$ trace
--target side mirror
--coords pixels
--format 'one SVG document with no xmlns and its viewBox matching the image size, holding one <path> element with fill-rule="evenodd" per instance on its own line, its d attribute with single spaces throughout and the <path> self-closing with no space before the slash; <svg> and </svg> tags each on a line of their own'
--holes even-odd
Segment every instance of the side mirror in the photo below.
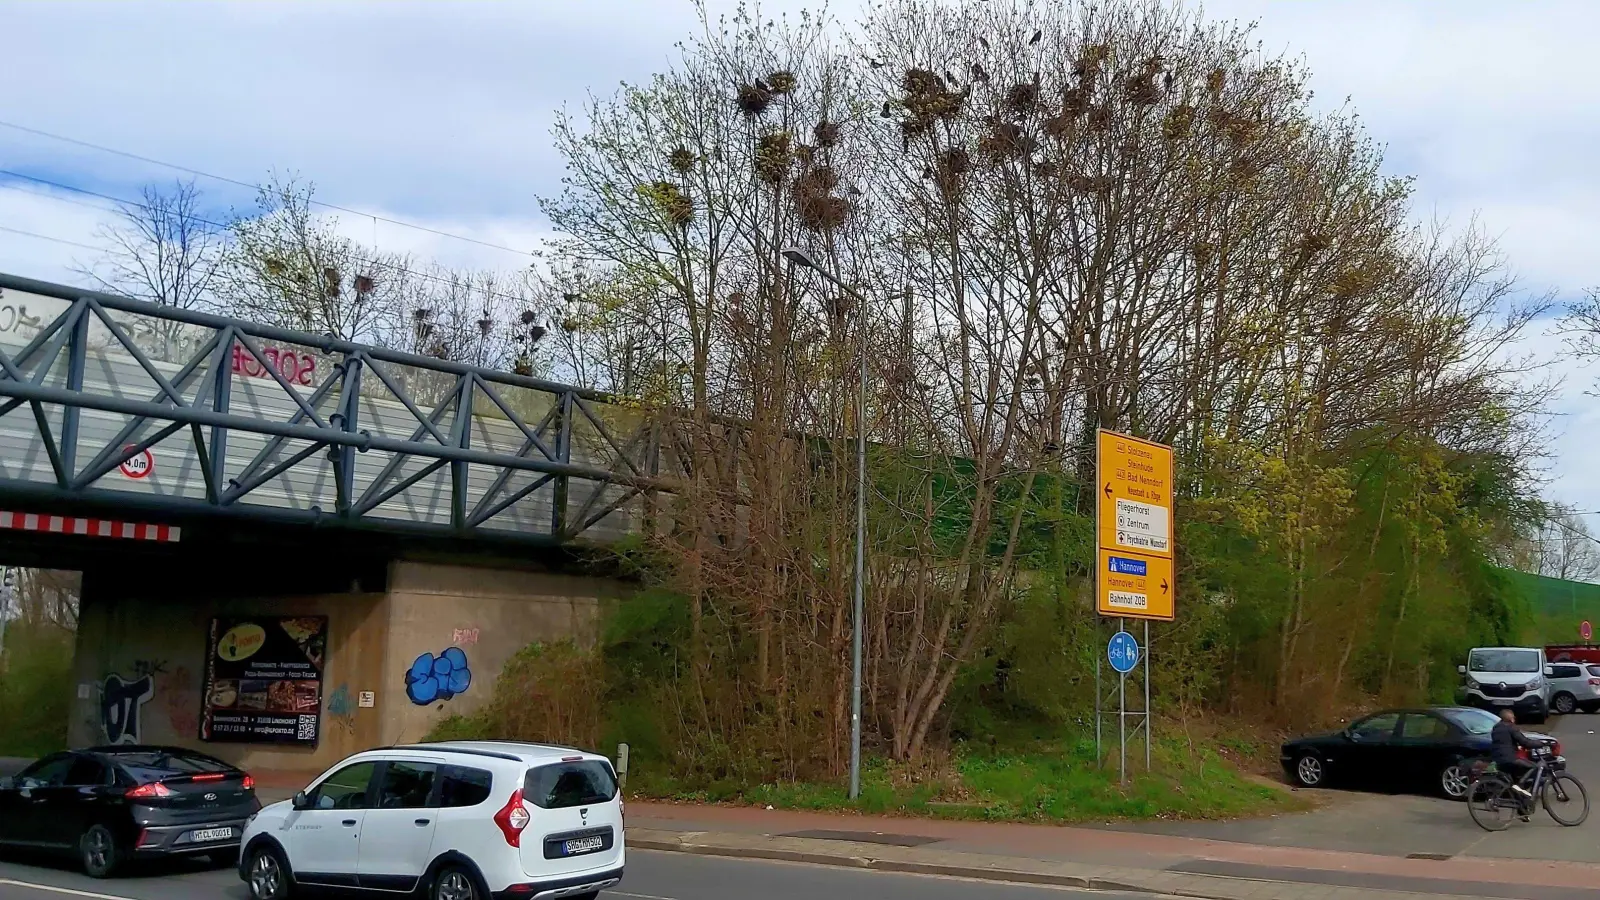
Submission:
<svg viewBox="0 0 1600 900">
<path fill-rule="evenodd" d="M 1543 671 L 1545 677 L 1553 677 L 1555 673 L 1554 667 L 1550 665 L 1545 665 Z"/>
<path fill-rule="evenodd" d="M 292 800 L 292 808 L 297 811 L 302 811 L 311 809 L 312 805 L 311 801 L 304 791 L 295 794 Z"/>
<path fill-rule="evenodd" d="M 0 778 L 0 790 L 11 790 L 15 788 L 15 782 L 13 777 Z"/>
<path fill-rule="evenodd" d="M 1457 668 L 1458 674 L 1463 675 L 1467 675 L 1467 667 L 1464 665 L 1458 665 Z"/>
</svg>

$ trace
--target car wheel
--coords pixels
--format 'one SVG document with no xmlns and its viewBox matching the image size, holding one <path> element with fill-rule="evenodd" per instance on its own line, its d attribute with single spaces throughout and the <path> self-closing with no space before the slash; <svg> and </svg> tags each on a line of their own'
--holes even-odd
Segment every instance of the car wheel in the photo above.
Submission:
<svg viewBox="0 0 1600 900">
<path fill-rule="evenodd" d="M 1327 775 L 1325 763 L 1317 756 L 1310 754 L 1303 754 L 1296 761 L 1294 767 L 1294 777 L 1296 782 L 1303 787 L 1313 788 L 1319 787 L 1326 781 Z"/>
<path fill-rule="evenodd" d="M 472 877 L 467 871 L 457 867 L 449 867 L 440 872 L 434 883 L 430 900 L 485 900 L 480 897 Z"/>
<path fill-rule="evenodd" d="M 82 866 L 86 874 L 93 878 L 101 879 L 109 877 L 114 873 L 121 863 L 121 851 L 115 836 L 109 828 L 101 824 L 97 824 L 90 827 L 80 839 L 79 846 Z"/>
<path fill-rule="evenodd" d="M 1554 712 L 1561 715 L 1571 715 L 1576 709 L 1577 705 L 1575 697 L 1569 693 L 1563 692 L 1557 694 L 1552 701 L 1552 707 Z"/>
<path fill-rule="evenodd" d="M 247 882 L 251 900 L 287 900 L 293 892 L 289 870 L 280 853 L 273 846 L 260 846 L 250 853 Z"/>
<path fill-rule="evenodd" d="M 1440 775 L 1439 788 L 1441 792 L 1446 798 L 1459 801 L 1465 799 L 1471 784 L 1468 769 L 1458 762 L 1445 767 Z"/>
</svg>

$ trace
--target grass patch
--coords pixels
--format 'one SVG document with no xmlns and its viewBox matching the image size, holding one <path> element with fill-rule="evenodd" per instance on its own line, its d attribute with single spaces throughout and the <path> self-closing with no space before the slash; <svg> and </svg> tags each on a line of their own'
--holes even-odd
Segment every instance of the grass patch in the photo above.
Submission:
<svg viewBox="0 0 1600 900">
<path fill-rule="evenodd" d="M 1253 779 L 1211 749 L 1190 750 L 1186 743 L 1158 743 L 1154 749 L 1153 772 L 1144 772 L 1142 753 L 1130 754 L 1129 779 L 1126 786 L 1118 784 L 1115 756 L 1103 767 L 1096 764 L 1092 739 L 1043 741 L 1027 747 L 996 750 L 963 748 L 942 762 L 916 768 L 873 758 L 864 762 L 861 798 L 849 801 L 844 783 L 785 783 L 744 787 L 731 783 L 690 786 L 638 770 L 630 774 L 630 792 L 642 797 L 680 801 L 749 803 L 788 809 L 839 810 L 963 819 L 1065 823 L 1156 818 L 1209 819 L 1256 816 L 1309 808 L 1299 797 Z"/>
</svg>

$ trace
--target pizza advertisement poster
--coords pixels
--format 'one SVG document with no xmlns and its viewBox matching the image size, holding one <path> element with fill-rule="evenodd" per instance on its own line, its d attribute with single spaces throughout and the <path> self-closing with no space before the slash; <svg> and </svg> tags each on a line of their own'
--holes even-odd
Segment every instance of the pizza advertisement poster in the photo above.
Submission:
<svg viewBox="0 0 1600 900">
<path fill-rule="evenodd" d="M 200 738 L 204 741 L 315 746 L 319 740 L 323 673 L 327 641 L 327 617 L 239 617 L 212 618 L 209 627 Z"/>
</svg>

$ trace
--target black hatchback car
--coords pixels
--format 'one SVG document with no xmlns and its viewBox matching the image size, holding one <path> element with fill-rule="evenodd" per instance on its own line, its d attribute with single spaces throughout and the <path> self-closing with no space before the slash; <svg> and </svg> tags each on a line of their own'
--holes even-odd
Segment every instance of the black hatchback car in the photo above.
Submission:
<svg viewBox="0 0 1600 900">
<path fill-rule="evenodd" d="M 233 766 L 195 751 L 169 747 L 118 745 L 56 754 L 37 761 L 13 778 L 0 779 L 0 844 L 76 855 L 88 875 L 101 878 L 111 875 L 130 858 L 208 854 L 217 864 L 233 864 L 247 819 L 260 809 L 251 776 Z"/>
<path fill-rule="evenodd" d="M 1469 786 L 1468 771 L 1471 761 L 1489 757 L 1490 733 L 1499 718 L 1480 709 L 1463 707 L 1431 707 L 1380 711 L 1361 719 L 1339 732 L 1295 739 L 1282 744 L 1281 761 L 1288 778 L 1304 787 L 1323 787 L 1335 783 L 1390 789 L 1427 791 L 1458 800 L 1464 797 Z M 1547 736 L 1526 731 L 1529 737 L 1554 741 Z M 1555 752 L 1559 757 L 1560 745 L 1556 742 Z"/>
</svg>

